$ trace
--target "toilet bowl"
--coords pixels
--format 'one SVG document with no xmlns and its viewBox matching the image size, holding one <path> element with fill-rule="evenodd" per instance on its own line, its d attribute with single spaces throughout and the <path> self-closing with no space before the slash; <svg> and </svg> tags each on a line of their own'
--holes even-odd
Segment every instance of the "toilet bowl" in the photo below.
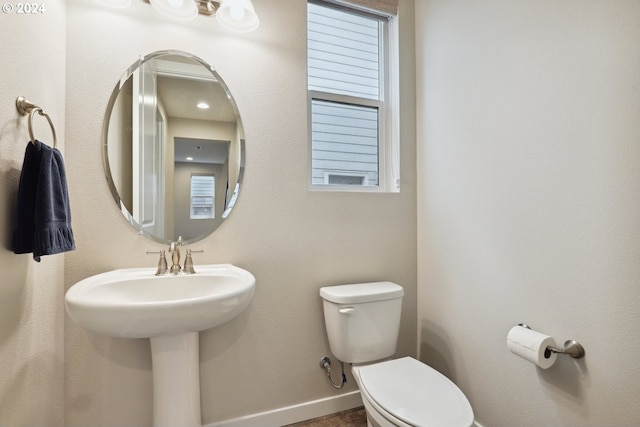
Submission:
<svg viewBox="0 0 640 427">
<path fill-rule="evenodd" d="M 467 399 L 457 386 L 446 377 L 427 365 L 409 356 L 397 359 L 363 366 L 353 366 L 352 373 L 359 387 L 369 422 L 368 426 L 383 427 L 470 427 L 474 424 L 473 411 Z"/>
<path fill-rule="evenodd" d="M 462 392 L 453 382 L 431 367 L 411 357 L 391 359 L 395 352 L 399 330 L 403 287 L 391 282 L 368 283 L 322 287 L 319 292 L 323 300 L 325 322 L 331 351 L 340 361 L 352 364 L 352 373 L 358 385 L 365 408 L 369 427 L 470 427 L 474 425 L 474 415 L 470 404 Z"/>
</svg>

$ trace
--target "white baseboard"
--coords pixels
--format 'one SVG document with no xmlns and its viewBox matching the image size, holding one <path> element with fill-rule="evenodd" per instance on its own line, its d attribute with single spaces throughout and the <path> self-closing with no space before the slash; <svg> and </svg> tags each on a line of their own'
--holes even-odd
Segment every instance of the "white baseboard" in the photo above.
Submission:
<svg viewBox="0 0 640 427">
<path fill-rule="evenodd" d="M 363 405 L 359 391 L 354 391 L 337 396 L 311 401 L 291 406 L 219 422 L 208 424 L 203 427 L 280 427 L 286 425 L 358 407 Z"/>
</svg>

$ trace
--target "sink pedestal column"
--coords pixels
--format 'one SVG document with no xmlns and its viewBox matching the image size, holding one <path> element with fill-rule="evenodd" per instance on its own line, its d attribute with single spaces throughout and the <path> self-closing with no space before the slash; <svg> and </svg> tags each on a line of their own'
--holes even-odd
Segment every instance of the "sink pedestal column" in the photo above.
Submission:
<svg viewBox="0 0 640 427">
<path fill-rule="evenodd" d="M 150 338 L 152 358 L 154 427 L 201 427 L 200 389 L 199 376 L 199 332 L 188 332 L 179 334 L 154 336 Z"/>
</svg>

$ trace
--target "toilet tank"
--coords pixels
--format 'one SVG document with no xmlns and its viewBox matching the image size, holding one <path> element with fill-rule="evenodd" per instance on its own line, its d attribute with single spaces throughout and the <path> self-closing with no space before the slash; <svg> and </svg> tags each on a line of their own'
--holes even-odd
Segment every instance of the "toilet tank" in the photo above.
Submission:
<svg viewBox="0 0 640 427">
<path fill-rule="evenodd" d="M 372 362 L 393 356 L 396 350 L 400 323 L 403 289 L 400 285 L 390 282 L 373 282 L 367 283 L 332 286 L 320 288 L 320 295 L 323 301 L 325 323 L 330 347 L 333 354 L 342 362 L 355 364 Z"/>
</svg>

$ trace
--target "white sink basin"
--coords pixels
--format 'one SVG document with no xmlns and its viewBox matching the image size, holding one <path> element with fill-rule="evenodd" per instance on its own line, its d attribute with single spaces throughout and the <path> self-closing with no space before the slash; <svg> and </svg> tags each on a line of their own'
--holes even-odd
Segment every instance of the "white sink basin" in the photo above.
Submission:
<svg viewBox="0 0 640 427">
<path fill-rule="evenodd" d="M 137 338 L 148 338 L 156 336 L 201 331 L 223 324 L 240 314 L 250 303 L 255 287 L 255 278 L 250 272 L 230 264 L 196 266 L 196 274 L 154 276 L 155 268 L 139 268 L 115 270 L 89 277 L 75 284 L 67 291 L 65 299 L 67 311 L 73 320 L 86 329 L 114 337 Z"/>
<path fill-rule="evenodd" d="M 73 285 L 67 292 L 65 298 L 67 312 L 74 321 L 86 329 L 114 337 L 150 339 L 153 377 L 154 427 L 201 427 L 199 364 L 199 331 L 215 327 L 236 317 L 250 304 L 255 289 L 255 278 L 250 272 L 229 264 L 196 266 L 196 274 L 154 276 L 156 268 L 126 269 L 115 270 L 92 276 Z"/>
</svg>

